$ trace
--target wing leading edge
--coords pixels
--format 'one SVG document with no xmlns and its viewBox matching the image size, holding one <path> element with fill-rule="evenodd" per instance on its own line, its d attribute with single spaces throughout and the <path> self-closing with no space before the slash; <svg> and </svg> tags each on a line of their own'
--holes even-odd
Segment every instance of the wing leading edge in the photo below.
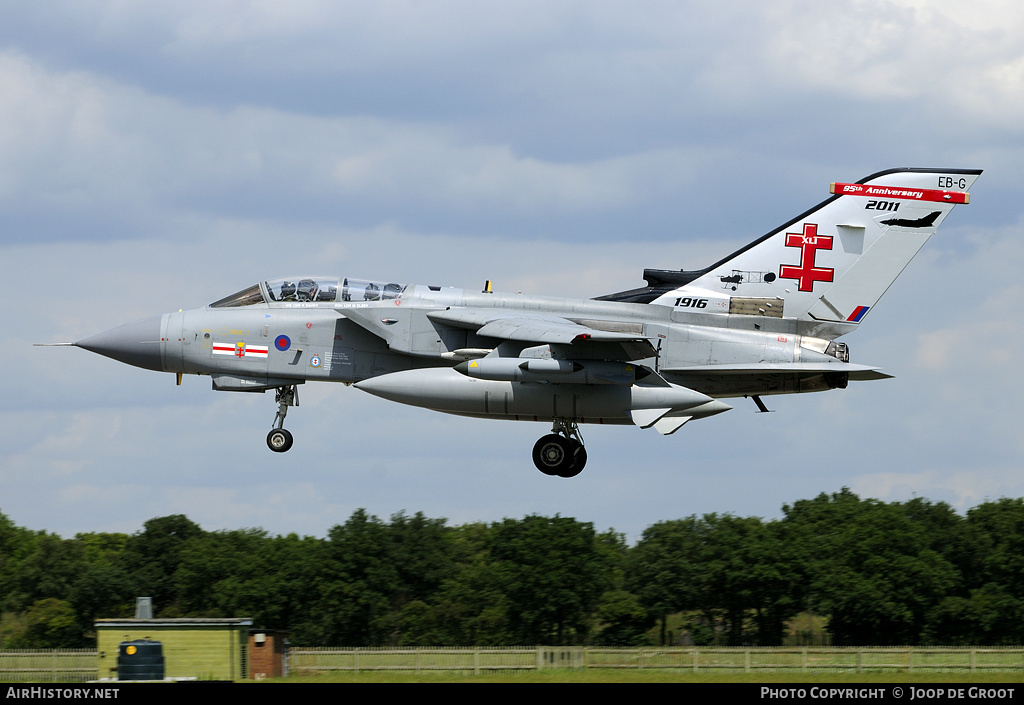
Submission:
<svg viewBox="0 0 1024 705">
<path fill-rule="evenodd" d="M 476 331 L 477 335 L 522 343 L 561 345 L 571 345 L 580 356 L 626 361 L 645 359 L 656 355 L 656 349 L 648 338 L 632 333 L 602 330 L 581 324 L 562 317 L 547 315 L 532 315 L 521 311 L 506 312 L 484 309 L 448 309 L 428 312 L 427 317 L 438 323 Z"/>
</svg>

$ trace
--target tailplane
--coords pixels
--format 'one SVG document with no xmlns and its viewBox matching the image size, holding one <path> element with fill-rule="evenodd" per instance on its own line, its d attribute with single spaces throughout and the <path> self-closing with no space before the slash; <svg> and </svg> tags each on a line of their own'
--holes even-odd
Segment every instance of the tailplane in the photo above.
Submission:
<svg viewBox="0 0 1024 705">
<path fill-rule="evenodd" d="M 638 301 L 709 313 L 761 315 L 827 322 L 860 323 L 957 203 L 969 203 L 968 191 L 982 170 L 902 168 L 879 172 L 856 183 L 832 183 L 832 196 L 817 206 L 706 269 L 694 272 L 645 270 L 648 288 L 601 298 Z"/>
</svg>

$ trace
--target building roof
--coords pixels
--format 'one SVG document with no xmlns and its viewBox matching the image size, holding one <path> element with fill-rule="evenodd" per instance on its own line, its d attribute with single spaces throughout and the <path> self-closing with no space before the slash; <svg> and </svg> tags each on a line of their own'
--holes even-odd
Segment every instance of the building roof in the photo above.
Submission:
<svg viewBox="0 0 1024 705">
<path fill-rule="evenodd" d="M 224 627 L 251 626 L 254 621 L 250 618 L 155 618 L 151 619 L 114 618 L 110 619 L 97 619 L 94 623 L 95 628 L 108 627 L 142 627 L 146 626 L 159 627 Z"/>
</svg>

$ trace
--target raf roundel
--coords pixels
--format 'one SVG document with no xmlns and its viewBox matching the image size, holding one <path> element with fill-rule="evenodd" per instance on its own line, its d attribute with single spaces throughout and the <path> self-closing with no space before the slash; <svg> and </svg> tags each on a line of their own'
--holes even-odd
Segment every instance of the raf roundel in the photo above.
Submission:
<svg viewBox="0 0 1024 705">
<path fill-rule="evenodd" d="M 277 350 L 282 351 L 287 351 L 290 347 L 290 340 L 288 336 L 284 335 L 279 335 L 275 340 L 275 346 Z"/>
</svg>

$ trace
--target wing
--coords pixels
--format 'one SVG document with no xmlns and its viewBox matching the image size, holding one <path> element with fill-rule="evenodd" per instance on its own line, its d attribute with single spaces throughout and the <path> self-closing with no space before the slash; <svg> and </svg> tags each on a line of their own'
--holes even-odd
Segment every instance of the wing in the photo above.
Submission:
<svg viewBox="0 0 1024 705">
<path fill-rule="evenodd" d="M 475 331 L 480 336 L 524 343 L 572 346 L 572 356 L 584 359 L 596 358 L 627 361 L 646 359 L 655 355 L 657 351 L 650 340 L 641 334 L 642 326 L 616 322 L 586 321 L 586 325 L 563 317 L 519 311 L 504 311 L 489 309 L 450 309 L 428 312 L 427 317 L 438 323 Z"/>
</svg>

